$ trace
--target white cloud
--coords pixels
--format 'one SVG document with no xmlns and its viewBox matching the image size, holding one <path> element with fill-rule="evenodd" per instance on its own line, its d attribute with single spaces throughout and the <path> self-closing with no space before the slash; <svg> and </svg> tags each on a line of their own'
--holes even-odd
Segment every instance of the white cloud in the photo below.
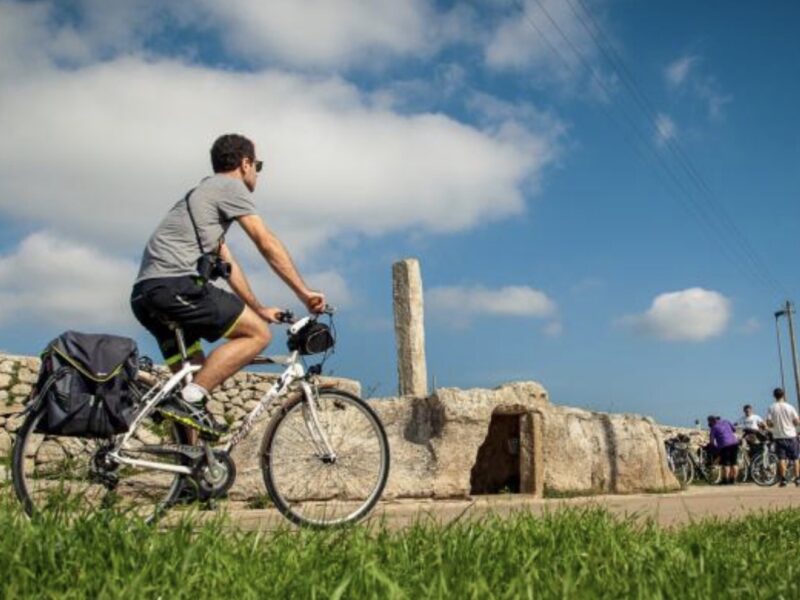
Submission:
<svg viewBox="0 0 800 600">
<path fill-rule="evenodd" d="M 273 70 L 251 73 L 232 72 L 150 57 L 126 56 L 68 69 L 59 69 L 43 48 L 37 68 L 0 76 L 0 127 L 5 135 L 0 151 L 0 212 L 11 218 L 36 222 L 70 237 L 78 236 L 113 252 L 137 254 L 147 236 L 169 206 L 209 170 L 207 149 L 218 133 L 240 131 L 254 138 L 267 167 L 255 196 L 267 220 L 301 259 L 329 242 L 349 235 L 375 235 L 412 229 L 423 232 L 454 232 L 523 212 L 525 188 L 535 189 L 545 166 L 555 157 L 557 143 L 552 124 L 523 122 L 511 116 L 476 127 L 437 113 L 402 114 L 371 104 L 370 97 L 339 77 L 310 77 Z M 15 16 L 18 26 L 29 28 L 26 40 L 2 41 L 10 62 L 33 59 L 36 42 L 46 38 L 47 18 L 29 12 Z"/>
<path fill-rule="evenodd" d="M 668 84 L 673 87 L 677 87 L 683 84 L 686 80 L 692 68 L 698 62 L 698 57 L 689 55 L 678 58 L 667 66 L 664 71 L 664 76 Z"/>
<path fill-rule="evenodd" d="M 272 65 L 306 69 L 346 69 L 352 67 L 378 65 L 387 59 L 430 55 L 446 43 L 475 37 L 475 17 L 469 7 L 458 7 L 445 11 L 440 10 L 429 0 L 370 0 L 271 0 L 264 2 L 233 0 L 223 3 L 216 0 L 186 0 L 166 3 L 159 0 L 74 0 L 70 7 L 70 24 L 60 26 L 57 37 L 42 38 L 52 56 L 74 64 L 82 64 L 93 57 L 142 50 L 148 42 L 167 32 L 174 33 L 190 30 L 211 38 L 217 37 L 232 54 L 257 66 Z M 31 7 L 12 6 L 8 11 L 37 15 L 41 25 L 47 25 L 47 16 L 59 5 L 45 1 Z M 190 46 L 186 50 L 190 55 L 198 50 Z"/>
<path fill-rule="evenodd" d="M 14 252 L 0 256 L 0 325 L 33 323 L 65 329 L 86 327 L 122 329 L 127 332 L 136 331 L 138 327 L 129 307 L 129 296 L 137 265 L 132 262 L 111 257 L 96 248 L 63 239 L 46 232 L 39 232 L 26 237 Z"/>
<path fill-rule="evenodd" d="M 542 318 L 552 316 L 557 312 L 557 305 L 545 293 L 527 286 L 508 286 L 497 289 L 488 289 L 482 286 L 441 286 L 425 291 L 425 300 L 427 307 L 433 311 L 449 315 L 457 319 L 481 316 L 518 317 L 529 318 Z"/>
<path fill-rule="evenodd" d="M 230 0 L 222 4 L 216 0 L 199 0 L 196 4 L 209 15 L 209 22 L 220 28 L 226 44 L 241 56 L 246 56 L 258 64 L 264 64 L 268 58 L 278 59 L 282 64 L 300 67 L 332 67 L 362 64 L 375 59 L 375 52 L 389 55 L 412 56 L 432 51 L 438 44 L 437 36 L 443 25 L 442 18 L 426 0 L 373 0 L 366 2 L 355 0 L 272 0 L 268 2 L 253 2 L 249 0 Z"/>
<path fill-rule="evenodd" d="M 522 12 L 516 3 L 509 3 L 507 10 L 508 16 L 500 21 L 485 43 L 485 60 L 488 66 L 495 69 L 524 71 L 538 75 L 543 81 L 574 85 L 585 77 L 591 89 L 597 83 L 591 72 L 587 74 L 583 60 L 589 63 L 598 79 L 602 80 L 604 85 L 610 89 L 616 85 L 614 80 L 601 73 L 596 62 L 597 49 L 591 37 L 567 2 L 560 0 L 525 0 Z M 603 97 L 607 94 L 602 90 L 599 97 Z"/>
<path fill-rule="evenodd" d="M 685 290 L 661 294 L 654 299 L 650 308 L 643 314 L 626 316 L 618 321 L 621 325 L 629 327 L 642 334 L 666 341 L 681 341 L 700 342 L 723 334 L 728 326 L 732 315 L 731 301 L 720 293 L 699 288 L 691 288 Z"/>
<path fill-rule="evenodd" d="M 657 144 L 662 145 L 675 138 L 677 133 L 677 128 L 673 120 L 667 115 L 663 113 L 658 113 L 655 123 L 655 139 Z"/>
<path fill-rule="evenodd" d="M 701 58 L 697 56 L 686 55 L 677 59 L 668 65 L 663 72 L 668 87 L 700 102 L 704 105 L 710 120 L 720 120 L 724 115 L 723 111 L 725 106 L 733 100 L 731 95 L 723 93 L 714 77 L 703 72 L 700 67 Z"/>
<path fill-rule="evenodd" d="M 743 334 L 748 335 L 756 333 L 760 331 L 762 327 L 761 321 L 756 317 L 750 317 L 739 327 L 738 331 Z"/>
</svg>

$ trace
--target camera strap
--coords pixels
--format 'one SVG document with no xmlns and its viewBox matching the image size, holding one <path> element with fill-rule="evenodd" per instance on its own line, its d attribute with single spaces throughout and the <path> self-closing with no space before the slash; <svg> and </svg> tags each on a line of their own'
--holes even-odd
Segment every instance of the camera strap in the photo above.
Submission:
<svg viewBox="0 0 800 600">
<path fill-rule="evenodd" d="M 184 199 L 191 222 L 193 227 L 197 242 L 201 255 L 205 254 L 202 243 L 196 223 L 191 210 L 189 199 L 192 194 L 196 188 L 192 188 L 186 195 Z"/>
</svg>

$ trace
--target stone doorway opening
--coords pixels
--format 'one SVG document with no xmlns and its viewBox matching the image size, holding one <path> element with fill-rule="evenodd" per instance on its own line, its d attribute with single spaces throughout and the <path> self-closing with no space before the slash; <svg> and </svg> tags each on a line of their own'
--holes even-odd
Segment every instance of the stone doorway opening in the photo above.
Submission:
<svg viewBox="0 0 800 600">
<path fill-rule="evenodd" d="M 534 493 L 533 463 L 534 453 L 532 419 L 529 413 L 517 413 L 507 414 L 496 411 L 491 418 L 486 438 L 478 451 L 475 463 L 471 471 L 471 494 L 478 495 L 508 493 Z"/>
</svg>

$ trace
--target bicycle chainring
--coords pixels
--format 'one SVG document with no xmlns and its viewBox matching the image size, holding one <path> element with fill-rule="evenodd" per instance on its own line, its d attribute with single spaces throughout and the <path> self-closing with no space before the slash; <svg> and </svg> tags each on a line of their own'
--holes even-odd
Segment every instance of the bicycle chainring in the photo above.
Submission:
<svg viewBox="0 0 800 600">
<path fill-rule="evenodd" d="M 217 462 L 215 466 L 210 465 L 204 456 L 194 468 L 194 478 L 200 500 L 205 501 L 222 497 L 231 489 L 236 477 L 236 469 L 235 464 L 229 454 L 222 450 L 214 450 L 214 456 Z"/>
</svg>

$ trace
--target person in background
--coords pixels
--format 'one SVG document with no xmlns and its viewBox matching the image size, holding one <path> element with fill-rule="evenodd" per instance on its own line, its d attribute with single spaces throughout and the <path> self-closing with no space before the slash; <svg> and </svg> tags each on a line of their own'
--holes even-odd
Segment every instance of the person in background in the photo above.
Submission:
<svg viewBox="0 0 800 600">
<path fill-rule="evenodd" d="M 758 436 L 763 436 L 763 432 L 766 428 L 766 422 L 758 415 L 753 412 L 753 408 L 749 403 L 743 406 L 743 416 L 737 423 L 742 429 L 745 434 L 750 433 L 760 434 Z"/>
<path fill-rule="evenodd" d="M 735 433 L 735 428 L 731 422 L 716 416 L 708 416 L 709 436 L 710 441 L 707 449 L 712 455 L 719 458 L 723 471 L 722 484 L 734 484 L 738 473 L 737 465 L 739 448 L 739 441 Z"/>
<path fill-rule="evenodd" d="M 766 422 L 772 431 L 777 456 L 779 460 L 778 467 L 778 473 L 781 487 L 785 487 L 787 483 L 786 477 L 787 471 L 787 460 L 793 464 L 793 476 L 796 486 L 800 486 L 800 471 L 799 452 L 797 434 L 797 427 L 800 423 L 800 418 L 794 407 L 786 402 L 784 391 L 780 388 L 775 388 L 773 392 L 774 402 L 768 410 Z"/>
</svg>

